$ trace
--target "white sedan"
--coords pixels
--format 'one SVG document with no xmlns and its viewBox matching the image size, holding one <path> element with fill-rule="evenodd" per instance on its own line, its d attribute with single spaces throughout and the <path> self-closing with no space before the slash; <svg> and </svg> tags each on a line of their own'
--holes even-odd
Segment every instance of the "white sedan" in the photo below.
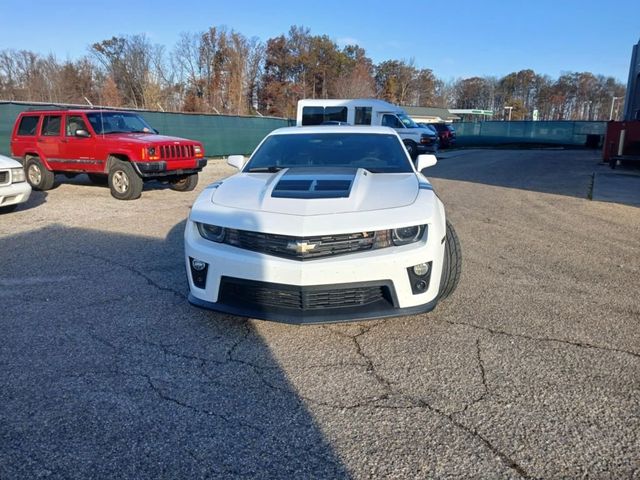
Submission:
<svg viewBox="0 0 640 480">
<path fill-rule="evenodd" d="M 13 211 L 19 204 L 27 201 L 31 193 L 31 187 L 25 180 L 25 174 L 22 165 L 13 159 L 0 155 L 0 213 L 7 213 Z"/>
<path fill-rule="evenodd" d="M 429 312 L 455 289 L 460 275 L 461 259 L 460 247 L 454 228 L 446 221 L 444 207 L 421 170 L 436 163 L 434 155 L 419 155 L 414 166 L 399 137 L 392 129 L 380 127 L 318 126 L 279 129 L 268 135 L 247 161 L 243 156 L 229 156 L 228 163 L 240 169 L 239 173 L 206 187 L 194 204 L 185 228 L 185 256 L 190 290 L 189 301 L 198 306 L 242 316 L 294 323 L 313 323 L 376 318 Z"/>
</svg>

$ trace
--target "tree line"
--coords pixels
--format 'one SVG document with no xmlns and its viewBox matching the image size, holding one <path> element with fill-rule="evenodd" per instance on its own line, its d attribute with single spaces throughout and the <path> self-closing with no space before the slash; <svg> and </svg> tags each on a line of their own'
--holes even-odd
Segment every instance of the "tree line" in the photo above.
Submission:
<svg viewBox="0 0 640 480">
<path fill-rule="evenodd" d="M 529 69 L 511 73 L 503 77 L 474 77 L 445 81 L 436 77 L 430 69 L 417 67 L 413 60 L 388 60 L 375 64 L 360 45 L 348 45 L 341 48 L 326 35 L 312 35 L 306 27 L 292 26 L 288 33 L 262 41 L 223 27 L 211 27 L 205 32 L 181 34 L 171 51 L 162 45 L 152 44 L 145 35 L 118 36 L 90 45 L 87 54 L 76 60 L 59 61 L 53 54 L 45 55 L 25 50 L 0 49 L 0 99 L 5 100 L 90 104 L 168 111 L 294 117 L 297 100 L 304 98 L 345 98 L 378 97 L 403 106 L 488 109 L 495 111 L 494 119 L 502 119 L 509 110 L 513 120 L 532 119 L 536 110 L 539 120 L 608 120 L 614 104 L 614 117 L 620 114 L 625 86 L 613 78 L 586 72 L 567 72 L 554 79 Z"/>
</svg>

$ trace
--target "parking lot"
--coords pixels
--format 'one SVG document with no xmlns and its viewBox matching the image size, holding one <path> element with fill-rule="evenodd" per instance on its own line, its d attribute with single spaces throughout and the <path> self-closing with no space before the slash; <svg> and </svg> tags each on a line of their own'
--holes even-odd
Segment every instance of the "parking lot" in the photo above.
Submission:
<svg viewBox="0 0 640 480">
<path fill-rule="evenodd" d="M 11 214 L 0 216 L 0 478 L 116 478 L 151 479 L 244 477 L 286 478 L 640 478 L 640 208 L 588 200 L 594 171 L 601 169 L 596 152 L 573 150 L 467 150 L 442 153 L 439 165 L 426 171 L 459 234 L 463 252 L 463 276 L 455 294 L 429 314 L 356 323 L 309 326 L 293 326 L 222 315 L 188 305 L 181 237 L 190 206 L 205 184 L 234 171 L 221 160 L 211 160 L 195 192 L 181 193 L 158 187 L 146 188 L 140 200 L 122 203 L 81 175 L 47 192 L 34 192 L 29 202 Z"/>
</svg>

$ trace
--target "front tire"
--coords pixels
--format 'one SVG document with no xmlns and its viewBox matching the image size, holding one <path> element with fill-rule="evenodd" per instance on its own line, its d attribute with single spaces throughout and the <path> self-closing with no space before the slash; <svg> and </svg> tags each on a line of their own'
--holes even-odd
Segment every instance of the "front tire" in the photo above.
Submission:
<svg viewBox="0 0 640 480">
<path fill-rule="evenodd" d="M 37 157 L 27 157 L 25 164 L 25 171 L 28 182 L 34 190 L 38 190 L 43 191 L 51 189 L 54 185 L 55 175 L 52 171 L 48 170 Z"/>
<path fill-rule="evenodd" d="M 453 226 L 448 220 L 446 223 L 446 230 L 445 247 L 443 267 L 438 298 L 439 301 L 443 300 L 450 296 L 455 290 L 458 284 L 461 275 L 462 257 L 460 242 Z"/>
<path fill-rule="evenodd" d="M 410 141 L 407 141 L 404 145 L 411 159 L 414 160 L 417 156 L 417 146 L 414 142 Z"/>
<path fill-rule="evenodd" d="M 112 164 L 109 170 L 108 179 L 108 184 L 113 197 L 120 200 L 132 200 L 140 197 L 143 189 L 143 181 L 130 163 L 116 159 Z"/>
<path fill-rule="evenodd" d="M 170 182 L 170 188 L 176 191 L 185 192 L 194 190 L 198 183 L 198 173 L 194 173 L 186 176 L 181 177 L 177 180 Z"/>
</svg>

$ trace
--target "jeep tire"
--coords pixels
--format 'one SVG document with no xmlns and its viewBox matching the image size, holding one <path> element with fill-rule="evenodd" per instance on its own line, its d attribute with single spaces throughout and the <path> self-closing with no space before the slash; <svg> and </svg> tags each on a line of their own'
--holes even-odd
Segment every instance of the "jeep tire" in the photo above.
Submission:
<svg viewBox="0 0 640 480">
<path fill-rule="evenodd" d="M 27 156 L 25 160 L 25 171 L 27 180 L 33 189 L 43 191 L 51 189 L 54 185 L 55 175 L 52 171 L 46 169 L 38 157 L 31 156 Z"/>
<path fill-rule="evenodd" d="M 456 233 L 451 223 L 447 220 L 446 227 L 445 248 L 442 273 L 440 281 L 438 300 L 444 300 L 454 292 L 459 281 L 461 273 L 462 257 L 460 244 Z"/>
<path fill-rule="evenodd" d="M 170 182 L 170 188 L 176 191 L 185 192 L 194 190 L 198 183 L 198 173 L 193 173 L 179 178 Z"/>
<path fill-rule="evenodd" d="M 142 192 L 143 186 L 143 180 L 138 174 L 130 163 L 125 161 L 111 159 L 108 177 L 108 184 L 113 197 L 120 200 L 131 200 L 139 198 Z"/>
</svg>

